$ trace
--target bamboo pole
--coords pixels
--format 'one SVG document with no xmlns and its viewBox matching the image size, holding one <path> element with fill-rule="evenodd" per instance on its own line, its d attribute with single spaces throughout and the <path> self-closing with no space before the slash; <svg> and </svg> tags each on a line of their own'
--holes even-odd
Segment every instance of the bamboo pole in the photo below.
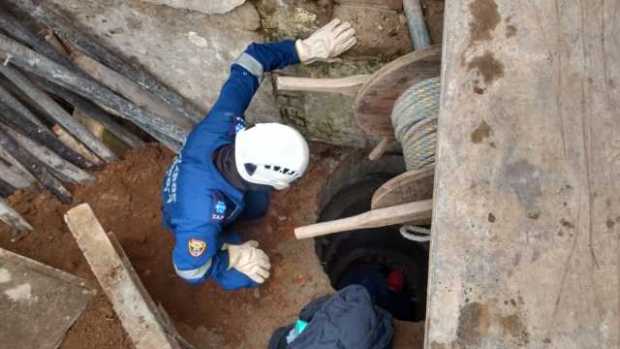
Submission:
<svg viewBox="0 0 620 349">
<path fill-rule="evenodd" d="M 25 70 L 33 73 L 66 88 L 70 89 L 84 97 L 88 98 L 107 108 L 117 111 L 119 115 L 130 120 L 173 150 L 178 151 L 192 127 L 192 122 L 188 120 L 182 124 L 174 124 L 148 111 L 138 107 L 129 101 L 115 94 L 104 86 L 93 80 L 87 79 L 80 75 L 75 73 L 63 66 L 12 40 L 4 35 L 0 34 L 0 55 L 9 60 L 13 64 Z"/>
<path fill-rule="evenodd" d="M 5 198 L 10 196 L 12 194 L 18 189 L 15 187 L 10 183 L 4 180 L 0 176 L 0 196 Z"/>
<path fill-rule="evenodd" d="M 48 95 L 42 91 L 20 72 L 14 68 L 9 66 L 0 65 L 0 72 L 10 80 L 35 103 L 49 115 L 54 120 L 82 142 L 94 153 L 102 159 L 108 162 L 116 160 L 116 156 L 109 148 L 93 135 L 90 132 L 87 128 L 76 120 Z"/>
</svg>

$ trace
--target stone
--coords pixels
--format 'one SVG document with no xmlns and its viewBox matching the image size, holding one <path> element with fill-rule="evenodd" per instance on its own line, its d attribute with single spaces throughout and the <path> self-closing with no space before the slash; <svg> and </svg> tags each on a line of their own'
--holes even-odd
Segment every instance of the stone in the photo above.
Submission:
<svg viewBox="0 0 620 349">
<path fill-rule="evenodd" d="M 201 12 L 207 14 L 224 14 L 243 4 L 246 0 L 143 0 L 143 1 L 182 9 L 186 9 Z"/>
</svg>

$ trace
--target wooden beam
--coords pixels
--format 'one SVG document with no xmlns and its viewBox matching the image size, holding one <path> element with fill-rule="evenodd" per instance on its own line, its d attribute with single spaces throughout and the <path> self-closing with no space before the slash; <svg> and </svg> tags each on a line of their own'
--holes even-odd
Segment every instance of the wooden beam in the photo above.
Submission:
<svg viewBox="0 0 620 349">
<path fill-rule="evenodd" d="M 316 237 L 331 234 L 355 230 L 381 227 L 412 222 L 417 223 L 430 221 L 432 214 L 432 200 L 425 200 L 373 210 L 351 217 L 314 224 L 296 228 L 295 235 L 297 239 L 303 239 Z"/>
<path fill-rule="evenodd" d="M 86 183 L 95 181 L 95 177 L 60 157 L 55 153 L 46 147 L 17 132 L 4 125 L 0 124 L 0 127 L 9 134 L 25 149 L 26 149 L 41 162 L 47 166 L 59 178 L 66 182 L 79 183 Z"/>
<path fill-rule="evenodd" d="M 138 148 L 144 146 L 144 141 L 116 121 L 110 114 L 103 110 L 98 106 L 86 99 L 60 86 L 55 85 L 39 78 L 35 81 L 44 91 L 61 98 L 72 105 L 82 113 L 92 119 L 100 123 L 111 133 L 132 148 Z"/>
<path fill-rule="evenodd" d="M 9 108 L 0 101 L 0 120 L 25 136 L 29 137 L 53 151 L 63 158 L 83 168 L 93 168 L 95 164 L 71 149 L 58 139 L 52 133 L 48 128 L 40 123 L 32 123 L 31 118 L 35 116 L 28 110 L 30 117 L 25 117 L 29 114 L 23 114 L 14 109 Z"/>
<path fill-rule="evenodd" d="M 88 204 L 82 204 L 73 208 L 66 213 L 64 219 L 85 257 L 103 290 L 111 302 L 120 320 L 136 349 L 179 349 L 180 345 L 173 336 L 168 334 L 159 314 L 155 304 L 146 291 L 121 247 L 111 233 L 106 233 Z"/>
<path fill-rule="evenodd" d="M 56 177 L 53 176 L 48 168 L 39 160 L 27 150 L 18 143 L 13 137 L 0 127 L 0 145 L 7 151 L 40 183 L 57 197 L 62 202 L 67 204 L 72 202 L 72 198 L 71 194 Z"/>
<path fill-rule="evenodd" d="M 135 82 L 107 67 L 88 56 L 77 50 L 72 50 L 70 58 L 79 68 L 97 81 L 106 86 L 113 91 L 123 96 L 134 103 L 139 107 L 148 110 L 157 115 L 176 123 L 185 123 L 184 116 L 176 112 L 172 107 L 143 88 Z"/>
<path fill-rule="evenodd" d="M 61 125 L 84 144 L 95 154 L 105 161 L 111 161 L 116 160 L 116 156 L 109 148 L 93 135 L 89 131 L 87 128 L 76 120 L 48 95 L 36 86 L 24 75 L 13 67 L 9 66 L 0 65 L 0 72 L 10 80 L 35 103 L 51 117 L 55 121 Z"/>
<path fill-rule="evenodd" d="M 53 29 L 56 34 L 65 42 L 103 63 L 107 66 L 133 81 L 160 98 L 175 109 L 178 113 L 185 115 L 187 120 L 197 122 L 203 118 L 205 113 L 171 88 L 163 84 L 152 74 L 135 62 L 127 60 L 100 44 L 98 40 L 86 34 L 86 31 L 78 28 L 73 20 L 68 18 L 55 8 L 53 4 L 46 2 L 41 3 L 30 0 L 19 0 L 24 8 L 33 9 L 30 13 L 37 21 Z"/>
<path fill-rule="evenodd" d="M 356 75 L 343 78 L 324 78 L 320 79 L 314 78 L 295 77 L 285 76 L 278 76 L 276 80 L 277 91 L 291 91 L 314 92 L 340 94 L 348 96 L 356 96 L 358 91 L 368 80 L 371 75 Z"/>
<path fill-rule="evenodd" d="M 188 120 L 182 124 L 171 123 L 167 120 L 137 106 L 124 98 L 117 95 L 104 86 L 94 80 L 85 78 L 82 74 L 78 74 L 1 34 L 0 35 L 0 58 L 10 58 L 10 63 L 61 86 L 69 89 L 87 98 L 108 109 L 116 111 L 118 115 L 131 121 L 174 151 L 178 151 L 192 127 L 192 122 Z"/>
</svg>

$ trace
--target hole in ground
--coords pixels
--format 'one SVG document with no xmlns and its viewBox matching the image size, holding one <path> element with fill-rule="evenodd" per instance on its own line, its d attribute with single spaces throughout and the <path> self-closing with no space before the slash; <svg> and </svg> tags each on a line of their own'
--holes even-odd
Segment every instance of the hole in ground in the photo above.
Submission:
<svg viewBox="0 0 620 349">
<path fill-rule="evenodd" d="M 352 284 L 362 284 L 372 295 L 376 304 L 390 312 L 397 319 L 405 321 L 420 321 L 425 319 L 427 278 L 428 272 L 428 243 L 413 242 L 402 237 L 399 232 L 399 225 L 381 228 L 359 230 L 331 235 L 315 239 L 316 252 L 333 288 L 340 289 Z M 339 190 L 331 189 L 331 199 L 326 199 L 318 220 L 324 221 L 351 216 L 369 210 L 372 195 L 377 188 L 398 173 L 399 169 L 387 166 L 380 171 L 367 172 L 362 164 L 358 163 L 355 171 L 344 170 L 350 174 L 355 173 L 357 180 L 347 179 Z"/>
</svg>

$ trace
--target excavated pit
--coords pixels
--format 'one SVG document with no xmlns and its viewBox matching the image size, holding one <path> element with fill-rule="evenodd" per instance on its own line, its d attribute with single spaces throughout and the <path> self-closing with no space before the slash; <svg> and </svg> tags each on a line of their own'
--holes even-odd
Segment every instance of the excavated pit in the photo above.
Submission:
<svg viewBox="0 0 620 349">
<path fill-rule="evenodd" d="M 324 271 L 328 275 L 332 288 L 339 289 L 352 283 L 369 282 L 373 289 L 380 289 L 377 303 L 392 313 L 395 318 L 404 321 L 421 321 L 425 319 L 426 297 L 426 288 L 428 272 L 428 243 L 413 242 L 402 237 L 399 232 L 399 225 L 380 228 L 358 230 L 315 238 L 315 249 Z M 387 156 L 378 161 L 372 162 L 358 156 L 345 161 L 332 175 L 321 195 L 319 221 L 325 221 L 352 216 L 369 210 L 372 196 L 375 190 L 391 178 L 404 171 L 403 159 L 399 156 Z M 377 285 L 389 284 L 388 280 L 392 274 L 398 274 L 403 278 L 402 289 L 388 290 Z"/>
</svg>

